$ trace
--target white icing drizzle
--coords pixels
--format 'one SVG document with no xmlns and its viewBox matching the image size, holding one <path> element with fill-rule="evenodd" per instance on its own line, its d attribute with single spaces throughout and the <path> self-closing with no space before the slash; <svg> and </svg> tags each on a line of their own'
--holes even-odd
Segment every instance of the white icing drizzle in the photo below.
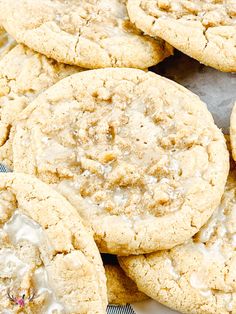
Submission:
<svg viewBox="0 0 236 314">
<path fill-rule="evenodd" d="M 168 271 L 169 274 L 176 280 L 177 280 L 181 277 L 180 276 L 175 270 L 171 260 L 168 257 L 165 261 L 165 266 Z"/>
<path fill-rule="evenodd" d="M 13 243 L 17 243 L 22 240 L 26 240 L 36 245 L 39 245 L 42 239 L 43 233 L 43 232 L 42 228 L 31 219 L 17 211 L 16 210 L 14 214 L 11 218 L 4 226 L 3 230 L 6 232 Z"/>
<path fill-rule="evenodd" d="M 120 188 L 117 188 L 114 192 L 114 199 L 115 203 L 119 206 L 124 206 L 127 200 L 127 196 L 125 195 L 125 191 Z"/>
<path fill-rule="evenodd" d="M 219 236 L 223 236 L 227 233 L 227 229 L 225 225 L 226 217 L 224 214 L 223 210 L 220 206 L 214 213 L 208 222 L 201 230 L 199 233 L 199 238 L 201 242 L 205 242 L 209 241 L 216 227 L 219 222 L 221 223 L 220 227 L 218 229 Z"/>
<path fill-rule="evenodd" d="M 205 297 L 208 297 L 212 295 L 212 293 L 210 289 L 208 287 L 206 283 L 205 283 L 203 278 L 201 278 L 202 276 L 197 272 L 193 272 L 190 277 L 190 283 L 193 288 L 199 290 L 201 295 Z"/>
<path fill-rule="evenodd" d="M 157 178 L 153 176 L 146 176 L 145 179 L 146 179 L 146 183 L 151 185 L 152 184 L 158 183 L 157 182 Z"/>
<path fill-rule="evenodd" d="M 64 307 L 57 301 L 56 297 L 51 288 L 48 280 L 48 276 L 45 268 L 44 267 L 40 267 L 35 271 L 34 276 L 34 282 L 36 289 L 38 297 L 39 296 L 46 293 L 48 297 L 43 309 L 45 314 L 52 314 L 56 313 L 54 311 L 58 314 L 66 313 L 64 311 Z"/>
<path fill-rule="evenodd" d="M 21 277 L 29 270 L 29 266 L 21 261 L 15 254 L 13 250 L 8 248 L 4 248 L 0 250 L 0 265 L 3 265 L 3 267 L 1 271 L 1 276 L 4 277 L 10 277 L 13 275 L 17 277 Z"/>
<path fill-rule="evenodd" d="M 22 240 L 26 240 L 38 246 L 42 243 L 44 233 L 42 228 L 30 218 L 22 214 L 18 211 L 15 211 L 14 215 L 11 218 L 4 226 L 3 229 L 10 239 L 15 244 Z M 40 267 L 35 271 L 34 276 L 34 281 L 37 295 L 44 293 L 48 294 L 47 302 L 44 306 L 43 313 L 46 314 L 58 314 L 65 313 L 63 307 L 56 299 L 55 295 L 50 287 L 46 270 L 44 267 Z M 5 248 L 5 249 L 0 250 L 0 264 L 4 264 L 2 275 L 10 277 L 14 274 L 17 278 L 21 278 L 29 269 L 29 265 L 25 264 L 17 257 L 12 249 Z"/>
</svg>

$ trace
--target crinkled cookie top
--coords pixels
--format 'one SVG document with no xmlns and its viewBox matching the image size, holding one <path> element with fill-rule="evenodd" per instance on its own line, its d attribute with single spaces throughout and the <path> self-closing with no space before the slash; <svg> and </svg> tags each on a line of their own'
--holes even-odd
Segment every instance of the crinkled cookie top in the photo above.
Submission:
<svg viewBox="0 0 236 314">
<path fill-rule="evenodd" d="M 162 40 L 156 39 L 146 36 L 132 24 L 129 20 L 124 0 L 74 0 L 68 1 L 64 0 L 44 0 L 40 1 L 30 0 L 7 0 L 1 1 L 0 10 L 2 23 L 7 30 L 19 43 L 23 43 L 35 50 L 55 59 L 57 61 L 76 65 L 87 68 L 116 67 L 134 67 L 143 69 L 156 64 L 172 53 L 172 48 Z"/>
<path fill-rule="evenodd" d="M 131 20 L 135 25 L 146 33 L 152 36 L 158 36 L 165 40 L 176 48 L 203 63 L 211 66 L 222 71 L 231 72 L 236 72 L 236 5 L 235 0 L 169 0 L 128 0 L 127 8 Z"/>
<path fill-rule="evenodd" d="M 0 301 L 0 312 L 22 313 L 37 314 L 54 312 L 59 314 L 66 313 L 91 314 L 95 313 L 99 314 L 106 313 L 107 298 L 106 291 L 106 280 L 101 258 L 91 234 L 85 229 L 77 212 L 64 198 L 55 191 L 35 178 L 21 174 L 0 174 L 0 181 Z"/>
<path fill-rule="evenodd" d="M 31 101 L 39 94 L 63 78 L 77 72 L 82 71 L 80 67 L 66 65 L 47 58 L 39 53 L 37 53 L 23 45 L 17 45 L 0 60 L 0 162 L 1 162 L 11 168 L 12 164 L 12 146 L 11 148 L 12 127 L 17 120 L 22 110 L 26 108 Z"/>
<path fill-rule="evenodd" d="M 127 273 L 137 284 L 140 290 L 162 303 L 181 312 L 192 314 L 228 314 L 235 313 L 236 309 L 236 240 L 236 171 L 234 168 L 230 173 L 221 203 L 207 223 L 192 240 L 169 251 L 164 251 L 144 256 L 121 258 L 119 260 L 123 268 Z"/>
<path fill-rule="evenodd" d="M 59 82 L 38 97 L 25 111 L 16 127 L 13 148 L 14 170 L 34 174 L 60 191 L 77 209 L 87 223 L 93 227 L 97 243 L 101 251 L 125 255 L 136 253 L 152 252 L 161 249 L 170 248 L 185 241 L 198 231 L 219 204 L 228 172 L 228 154 L 222 133 L 215 125 L 211 115 L 198 97 L 179 85 L 153 73 L 130 69 L 106 69 L 83 72 L 73 75 Z"/>
</svg>

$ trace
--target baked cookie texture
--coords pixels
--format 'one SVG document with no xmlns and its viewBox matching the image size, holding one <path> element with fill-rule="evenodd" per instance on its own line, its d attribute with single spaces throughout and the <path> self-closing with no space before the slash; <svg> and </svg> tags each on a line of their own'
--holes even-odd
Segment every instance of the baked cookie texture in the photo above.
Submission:
<svg viewBox="0 0 236 314">
<path fill-rule="evenodd" d="M 20 313 L 20 307 L 9 299 L 7 293 L 15 297 L 25 295 L 25 306 L 21 313 L 53 313 L 74 313 L 83 314 L 106 313 L 107 297 L 105 272 L 99 252 L 89 231 L 85 229 L 77 212 L 61 195 L 37 179 L 27 175 L 9 173 L 0 175 L 0 222 L 1 226 L 0 233 L 0 283 L 1 287 L 0 294 L 0 313 L 11 310 L 11 313 Z M 32 301 L 28 301 L 28 297 L 36 293 Z"/>
<path fill-rule="evenodd" d="M 236 103 L 235 103 L 231 114 L 230 121 L 230 139 L 232 151 L 232 156 L 235 161 L 236 159 Z"/>
<path fill-rule="evenodd" d="M 170 248 L 185 241 L 195 234 L 208 219 L 219 204 L 224 189 L 229 167 L 228 154 L 224 138 L 220 130 L 215 126 L 211 114 L 197 96 L 181 86 L 167 79 L 150 72 L 132 69 L 101 69 L 82 72 L 62 80 L 43 93 L 25 109 L 20 120 L 17 124 L 13 144 L 13 156 L 14 170 L 32 174 L 59 190 L 77 209 L 85 222 L 92 227 L 96 241 L 101 252 L 122 255 L 145 253 Z"/>
<path fill-rule="evenodd" d="M 190 0 L 128 0 L 127 7 L 130 19 L 135 25 L 143 31 L 151 36 L 158 36 L 166 41 L 184 53 L 196 59 L 202 63 L 213 67 L 222 71 L 231 72 L 236 72 L 236 4 L 234 0 Z"/>
<path fill-rule="evenodd" d="M 11 137 L 12 127 L 17 119 L 21 111 L 26 108 L 31 101 L 40 93 L 63 78 L 77 72 L 82 71 L 82 68 L 61 64 L 38 53 L 37 53 L 23 45 L 17 45 L 0 60 L 0 162 L 6 165 L 10 168 L 12 167 L 12 142 Z"/>
<path fill-rule="evenodd" d="M 167 306 L 184 313 L 195 314 L 231 314 L 236 312 L 236 255 L 235 251 L 236 241 L 236 221 L 235 217 L 236 199 L 236 171 L 234 166 L 230 173 L 221 203 L 207 223 L 193 239 L 182 245 L 176 247 L 168 251 L 164 251 L 147 255 L 124 257 L 119 258 L 120 264 L 127 274 L 136 282 L 139 289 L 151 297 L 157 300 Z"/>
<path fill-rule="evenodd" d="M 17 43 L 16 42 L 4 29 L 0 27 L 0 59 L 8 52 L 13 48 L 15 47 Z"/>
<path fill-rule="evenodd" d="M 135 283 L 128 277 L 126 275 L 119 265 L 116 256 L 112 257 L 112 262 L 110 255 L 104 254 L 102 254 L 107 282 L 107 286 L 108 300 L 109 304 L 114 305 L 124 305 L 132 303 L 140 302 L 148 299 L 148 297 L 143 293 L 139 291 Z M 104 255 L 106 256 L 104 260 Z"/>
<path fill-rule="evenodd" d="M 0 3 L 1 22 L 8 32 L 15 38 L 17 42 L 25 44 L 31 48 L 49 57 L 61 62 L 88 68 L 121 67 L 147 68 L 156 64 L 173 53 L 173 48 L 161 39 L 154 39 L 145 35 L 132 24 L 130 23 L 127 12 L 125 0 L 74 0 L 70 1 L 62 0 L 44 0 L 40 1 L 28 0 L 7 0 Z"/>
</svg>

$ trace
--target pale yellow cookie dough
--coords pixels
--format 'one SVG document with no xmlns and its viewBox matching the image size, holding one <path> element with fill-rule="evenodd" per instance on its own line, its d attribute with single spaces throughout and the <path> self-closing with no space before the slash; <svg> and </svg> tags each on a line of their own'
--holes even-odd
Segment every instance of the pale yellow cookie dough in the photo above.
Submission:
<svg viewBox="0 0 236 314">
<path fill-rule="evenodd" d="M 236 313 L 236 202 L 236 171 L 234 168 L 230 173 L 220 206 L 215 211 L 213 215 L 208 222 L 194 238 L 186 243 L 168 251 L 163 251 L 147 255 L 143 255 L 124 258 L 119 258 L 119 262 L 128 275 L 136 282 L 139 289 L 151 297 L 167 306 L 184 313 L 191 314 L 231 314 Z"/>
<path fill-rule="evenodd" d="M 15 47 L 17 43 L 16 42 L 4 29 L 0 27 L 0 59 L 8 52 L 13 48 Z"/>
<path fill-rule="evenodd" d="M 230 139 L 232 150 L 232 156 L 235 161 L 236 161 L 236 103 L 235 103 L 231 114 L 230 121 Z"/>
<path fill-rule="evenodd" d="M 38 1 L 32 0 L 4 0 L 0 2 L 0 8 L 1 22 L 8 32 L 15 38 L 17 42 L 22 43 L 39 52 L 60 62 L 76 65 L 87 68 L 122 67 L 147 68 L 156 64 L 173 53 L 173 49 L 170 45 L 159 39 L 154 39 L 145 35 L 132 24 L 129 20 L 125 3 L 125 0 L 73 0 L 69 1 L 63 0 L 42 0 Z"/>
<path fill-rule="evenodd" d="M 34 174 L 60 191 L 77 209 L 86 223 L 92 227 L 97 244 L 102 252 L 125 255 L 151 252 L 161 249 L 170 248 L 185 241 L 195 234 L 208 219 L 219 202 L 224 189 L 229 167 L 228 154 L 222 133 L 216 126 L 210 113 L 197 96 L 181 86 L 167 79 L 150 72 L 132 69 L 104 69 L 82 72 L 63 79 L 38 97 L 24 112 L 21 120 L 17 123 L 13 146 L 14 170 Z"/>
<path fill-rule="evenodd" d="M 0 162 L 11 168 L 12 164 L 11 130 L 21 111 L 40 93 L 63 78 L 77 72 L 82 71 L 80 67 L 64 65 L 35 52 L 23 45 L 17 45 L 0 60 Z"/>
<path fill-rule="evenodd" d="M 126 304 L 139 302 L 149 299 L 146 295 L 139 291 L 136 285 L 130 278 L 126 276 L 124 272 L 119 265 L 116 256 L 106 255 L 108 254 L 102 254 L 103 263 L 104 263 L 105 272 L 107 280 L 107 286 L 108 300 L 109 304 L 114 305 L 126 305 Z"/>
<path fill-rule="evenodd" d="M 0 296 L 0 313 L 26 313 L 31 314 L 52 313 L 105 314 L 107 301 L 106 278 L 101 258 L 92 236 L 84 227 L 77 212 L 66 199 L 45 184 L 29 175 L 8 173 L 0 175 Z M 25 305 L 22 309 L 13 300 L 25 295 Z M 31 302 L 28 298 L 35 295 Z M 13 298 L 9 300 L 8 293 Z"/>
<path fill-rule="evenodd" d="M 165 40 L 176 48 L 204 64 L 226 72 L 236 72 L 236 4 L 235 0 L 147 0 L 128 0 L 127 8 L 131 21 L 139 28 L 146 33 L 154 37 L 158 36 Z"/>
</svg>

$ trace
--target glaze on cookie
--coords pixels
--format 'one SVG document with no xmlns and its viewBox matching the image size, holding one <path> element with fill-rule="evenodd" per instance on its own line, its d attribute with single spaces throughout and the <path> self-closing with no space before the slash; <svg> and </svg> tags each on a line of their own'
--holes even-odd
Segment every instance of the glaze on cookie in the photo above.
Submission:
<svg viewBox="0 0 236 314">
<path fill-rule="evenodd" d="M 9 173 L 0 175 L 0 296 L 0 313 L 7 313 L 27 313 L 31 314 L 52 313 L 105 314 L 107 302 L 106 280 L 101 258 L 91 234 L 85 229 L 77 212 L 61 195 L 37 179 L 27 175 Z"/>
<path fill-rule="evenodd" d="M 124 258 L 119 258 L 120 264 L 127 274 L 136 282 L 139 289 L 154 299 L 171 308 L 187 314 L 231 314 L 236 312 L 236 275 L 235 271 L 236 265 L 236 255 L 235 251 L 236 243 L 236 171 L 235 166 L 233 164 L 220 205 L 209 220 L 193 239 L 182 245 L 176 247 L 168 251 L 163 251 L 147 255 L 143 255 Z"/>
<path fill-rule="evenodd" d="M 69 1 L 63 0 L 43 0 L 39 1 L 31 0 L 5 0 L 0 3 L 0 11 L 2 23 L 8 32 L 20 43 L 25 44 L 31 48 L 49 57 L 61 62 L 87 68 L 124 67 L 129 67 L 145 69 L 156 64 L 173 53 L 173 49 L 170 45 L 159 39 L 154 39 L 145 35 L 132 24 L 129 20 L 126 7 L 126 0 L 73 0 Z"/>
<path fill-rule="evenodd" d="M 80 67 L 64 65 L 35 52 L 23 45 L 18 45 L 0 59 L 0 163 L 7 165 L 10 169 L 12 166 L 12 150 L 11 137 L 12 128 L 22 110 L 26 108 L 31 101 L 39 94 L 58 81 L 63 78 L 77 72 L 82 71 Z"/>
<path fill-rule="evenodd" d="M 14 170 L 33 174 L 56 188 L 76 207 L 86 224 L 92 227 L 97 244 L 102 252 L 125 255 L 152 252 L 157 250 L 170 248 L 185 241 L 195 234 L 208 219 L 218 205 L 224 189 L 229 167 L 228 154 L 222 133 L 216 126 L 204 103 L 195 95 L 176 83 L 150 72 L 132 69 L 103 69 L 82 72 L 63 79 L 38 97 L 24 112 L 21 120 L 17 123 L 13 146 Z"/>
</svg>

